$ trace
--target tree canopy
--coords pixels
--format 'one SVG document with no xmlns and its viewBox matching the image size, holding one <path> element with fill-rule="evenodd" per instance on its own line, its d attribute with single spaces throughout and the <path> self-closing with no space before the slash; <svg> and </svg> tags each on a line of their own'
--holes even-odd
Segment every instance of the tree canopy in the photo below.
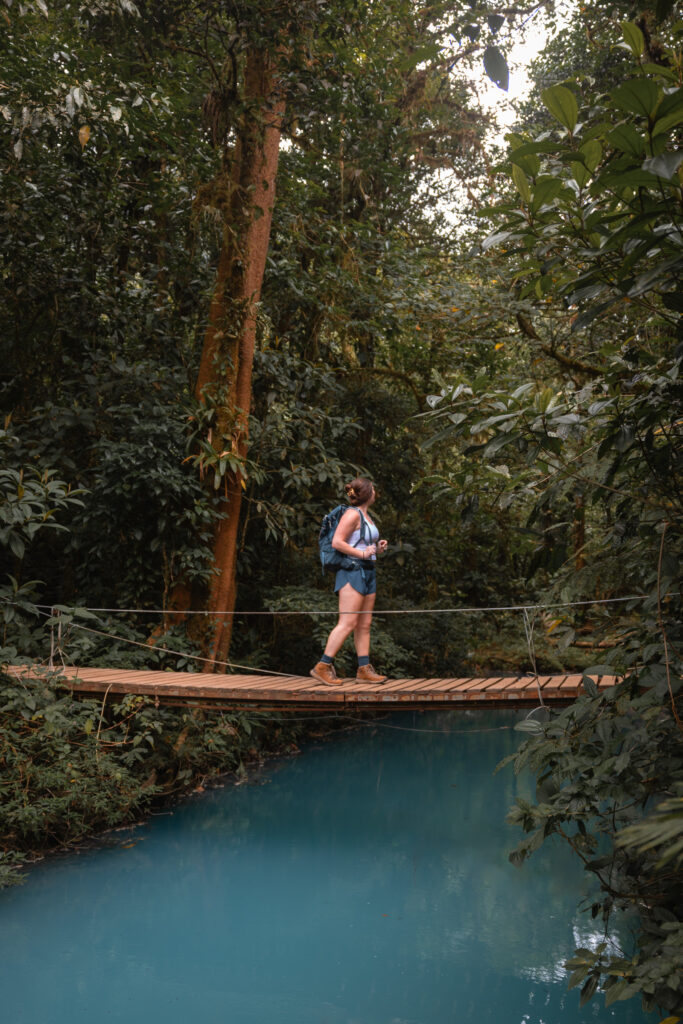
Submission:
<svg viewBox="0 0 683 1024">
<path fill-rule="evenodd" d="M 601 987 L 610 1001 L 638 994 L 676 1019 L 683 1011 L 680 975 L 682 806 L 680 688 L 680 583 L 683 150 L 682 24 L 668 3 L 646 12 L 599 2 L 578 7 L 532 63 L 533 87 L 501 154 L 477 95 L 483 76 L 507 88 L 506 50 L 530 17 L 554 19 L 553 6 L 484 7 L 459 1 L 264 0 L 224 4 L 179 0 L 161 5 L 121 0 L 56 5 L 5 3 L 0 41 L 1 345 L 0 596 L 3 623 L 2 662 L 47 658 L 57 624 L 66 654 L 77 664 L 229 669 L 231 662 L 301 674 L 317 659 L 326 624 L 307 612 L 334 605 L 317 563 L 317 529 L 348 477 L 363 472 L 378 482 L 378 521 L 391 546 L 382 567 L 383 606 L 408 610 L 472 607 L 468 616 L 393 616 L 374 625 L 376 658 L 387 673 L 426 676 L 571 669 L 585 672 L 585 696 L 548 722 L 530 718 L 515 767 L 532 766 L 539 780 L 537 799 L 510 812 L 527 835 L 512 857 L 522 862 L 551 834 L 566 839 L 603 888 L 590 909 L 606 922 L 623 905 L 641 908 L 641 942 L 637 951 L 577 950 L 571 979 L 588 999 Z M 615 672 L 620 684 L 602 694 L 591 681 Z"/>
</svg>

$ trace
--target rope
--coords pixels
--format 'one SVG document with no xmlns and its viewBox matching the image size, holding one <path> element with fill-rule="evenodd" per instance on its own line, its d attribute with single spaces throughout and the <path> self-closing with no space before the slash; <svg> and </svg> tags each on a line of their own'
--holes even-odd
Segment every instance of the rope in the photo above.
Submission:
<svg viewBox="0 0 683 1024">
<path fill-rule="evenodd" d="M 548 610 L 557 608 L 612 604 L 646 599 L 650 595 L 641 594 L 621 597 L 550 603 L 520 604 L 505 606 L 478 606 L 443 608 L 377 609 L 366 612 L 342 612 L 341 614 L 399 615 L 485 613 L 490 612 Z M 176 615 L 180 616 L 201 615 L 214 617 L 225 616 L 276 616 L 331 615 L 337 616 L 341 613 L 336 609 L 323 609 L 291 610 L 287 609 L 212 611 L 181 609 L 105 608 L 82 606 L 73 606 L 74 611 L 82 610 L 95 613 L 157 615 Z M 50 605 L 35 605 L 40 609 L 50 609 Z M 9 600 L 4 603 L 15 604 Z"/>
<path fill-rule="evenodd" d="M 515 727 L 511 725 L 482 728 L 454 729 L 434 729 L 403 726 L 389 723 L 384 720 L 376 718 L 369 720 L 359 719 L 357 716 L 342 712 L 332 712 L 327 714 L 299 716 L 288 713 L 286 720 L 287 725 L 298 722 L 331 721 L 347 721 L 352 723 L 351 728 L 359 727 L 391 729 L 419 733 L 432 733 L 446 735 L 463 735 L 479 733 L 487 733 L 495 731 L 509 731 Z M 408 706 L 396 708 L 391 711 L 392 715 L 399 711 L 410 711 L 415 710 Z M 438 710 L 426 708 L 422 710 Z M 360 707 L 359 712 L 364 711 Z M 456 713 L 454 709 L 450 713 Z"/>
<path fill-rule="evenodd" d="M 529 615 L 528 610 L 524 608 L 523 613 L 523 621 L 529 654 L 535 678 L 540 705 L 544 706 L 543 696 L 542 696 L 536 661 L 534 641 L 533 639 L 534 621 Z"/>
<path fill-rule="evenodd" d="M 249 615 L 368 614 L 415 614 L 502 611 L 522 611 L 527 646 L 542 708 L 544 703 L 536 662 L 536 652 L 533 646 L 533 624 L 528 615 L 529 611 L 543 608 L 576 607 L 589 604 L 610 604 L 627 601 L 642 600 L 647 594 L 639 594 L 628 597 L 599 598 L 589 601 L 565 601 L 554 604 L 523 604 L 460 608 L 395 608 L 382 611 L 344 612 L 324 610 L 300 611 L 190 611 L 186 614 L 224 615 L 245 614 Z M 284 678 L 291 676 L 292 672 L 279 672 L 273 669 L 260 669 L 252 665 L 242 665 L 237 662 L 223 662 L 217 659 L 131 639 L 71 621 L 70 626 L 86 633 L 149 650 L 184 658 L 231 670 L 240 669 L 263 676 L 277 676 Z M 61 610 L 46 604 L 37 604 L 38 609 L 49 608 L 49 613 L 41 610 L 39 614 L 53 618 L 56 610 L 58 618 L 58 628 L 56 644 L 54 637 L 54 623 L 50 629 L 50 653 L 48 668 L 53 671 L 55 648 L 60 656 L 62 669 L 67 667 L 61 648 Z M 82 607 L 83 611 L 119 613 L 166 614 L 165 609 L 136 608 L 94 608 Z M 3 599 L 4 604 L 14 604 L 9 599 Z"/>
<path fill-rule="evenodd" d="M 232 669 L 236 668 L 245 669 L 263 675 L 271 675 L 285 677 L 291 677 L 293 673 L 287 673 L 250 666 L 228 661 L 222 661 L 204 657 L 187 652 L 177 651 L 164 647 L 149 644 L 103 631 L 94 629 L 72 621 L 69 626 L 106 638 L 129 644 L 155 652 L 159 652 Z"/>
<path fill-rule="evenodd" d="M 48 667 L 51 671 L 54 670 L 54 661 L 55 653 L 58 653 L 63 668 L 65 667 L 65 663 L 61 645 L 62 639 L 62 625 L 61 612 L 53 607 L 50 610 L 50 616 L 53 620 L 50 627 L 50 654 L 48 663 Z M 55 618 L 57 619 L 58 625 L 57 637 L 55 639 Z"/>
<path fill-rule="evenodd" d="M 420 728 L 410 727 L 381 722 L 365 721 L 361 720 L 356 724 L 370 728 L 384 728 L 405 731 L 423 733 L 433 733 L 450 735 L 474 733 L 484 733 L 496 731 L 510 731 L 514 726 L 502 726 L 479 729 L 440 729 Z"/>
<path fill-rule="evenodd" d="M 54 622 L 51 623 L 50 630 L 50 654 L 48 664 L 48 668 L 53 671 L 54 668 L 55 642 L 55 635 Z M 54 609 L 55 608 L 51 609 L 52 616 L 54 619 Z"/>
<path fill-rule="evenodd" d="M 343 612 L 328 610 L 292 611 L 288 610 L 276 611 L 214 612 L 173 610 L 173 614 L 232 615 L 276 615 L 293 616 L 297 615 L 386 614 L 438 614 L 473 613 L 503 611 L 522 611 L 527 643 L 536 681 L 540 705 L 544 706 L 536 664 L 533 642 L 533 623 L 529 616 L 529 611 L 562 607 L 575 607 L 587 605 L 617 603 L 643 599 L 649 595 L 633 595 L 629 597 L 599 599 L 549 604 L 539 604 L 439 609 L 394 609 L 379 611 Z M 241 669 L 261 675 L 268 675 L 286 678 L 293 674 L 227 661 L 222 661 L 135 640 L 83 625 L 72 620 L 69 626 L 95 635 L 148 650 L 231 669 Z M 54 654 L 56 649 L 65 668 L 65 662 L 61 647 L 62 635 L 61 610 L 49 605 L 35 605 L 39 609 L 49 609 L 49 613 L 40 610 L 40 614 L 48 618 L 54 618 L 56 611 L 59 619 L 57 643 L 54 636 L 54 622 L 51 627 L 51 649 L 48 667 L 52 670 L 54 666 Z M 80 607 L 84 611 L 105 613 L 168 614 L 166 609 L 113 609 Z M 16 603 L 4 598 L 2 603 L 11 604 Z M 76 605 L 74 611 L 80 610 Z"/>
</svg>

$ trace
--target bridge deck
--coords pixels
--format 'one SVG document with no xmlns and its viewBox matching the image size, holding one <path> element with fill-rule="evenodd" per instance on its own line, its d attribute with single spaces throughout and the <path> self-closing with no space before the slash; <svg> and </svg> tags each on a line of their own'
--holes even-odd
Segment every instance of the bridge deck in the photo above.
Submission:
<svg viewBox="0 0 683 1024">
<path fill-rule="evenodd" d="M 577 697 L 581 690 L 582 675 L 525 676 L 413 679 L 392 679 L 381 685 L 358 683 L 352 679 L 337 686 L 324 685 L 310 677 L 291 676 L 239 675 L 67 667 L 59 670 L 76 694 L 147 695 L 164 704 L 196 704 L 220 707 L 256 707 L 282 710 L 298 708 L 325 707 L 331 709 L 400 706 L 455 707 L 465 703 L 469 706 L 524 705 L 539 703 L 539 687 L 544 702 L 567 702 Z M 596 680 L 601 689 L 613 685 L 614 676 Z M 13 674 L 22 675 L 26 670 L 13 668 Z"/>
</svg>

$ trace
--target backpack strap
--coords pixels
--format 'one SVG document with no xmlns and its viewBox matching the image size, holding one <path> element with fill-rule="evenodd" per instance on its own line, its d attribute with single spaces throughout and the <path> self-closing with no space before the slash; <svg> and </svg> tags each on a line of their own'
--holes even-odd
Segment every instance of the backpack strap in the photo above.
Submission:
<svg viewBox="0 0 683 1024">
<path fill-rule="evenodd" d="M 360 516 L 360 535 L 359 540 L 365 544 L 365 531 L 367 526 L 369 534 L 369 528 L 365 519 L 365 517 L 360 508 L 356 508 Z"/>
</svg>

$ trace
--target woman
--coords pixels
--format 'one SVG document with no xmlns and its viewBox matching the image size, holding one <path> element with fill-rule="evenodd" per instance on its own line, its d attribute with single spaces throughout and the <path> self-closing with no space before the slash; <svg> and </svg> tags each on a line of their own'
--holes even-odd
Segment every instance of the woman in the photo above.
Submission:
<svg viewBox="0 0 683 1024">
<path fill-rule="evenodd" d="M 334 658 L 348 636 L 353 632 L 358 661 L 356 681 L 380 684 L 388 677 L 377 674 L 369 662 L 370 633 L 372 616 L 376 595 L 376 555 L 386 550 L 388 541 L 379 539 L 378 529 L 368 515 L 368 509 L 374 503 L 376 495 L 372 482 L 366 478 L 356 478 L 344 487 L 351 507 L 343 513 L 333 537 L 332 547 L 353 560 L 353 567 L 337 571 L 334 591 L 339 594 L 339 621 L 330 634 L 322 657 L 309 674 L 321 682 L 331 685 L 340 685 L 342 681 L 334 670 Z"/>
</svg>

